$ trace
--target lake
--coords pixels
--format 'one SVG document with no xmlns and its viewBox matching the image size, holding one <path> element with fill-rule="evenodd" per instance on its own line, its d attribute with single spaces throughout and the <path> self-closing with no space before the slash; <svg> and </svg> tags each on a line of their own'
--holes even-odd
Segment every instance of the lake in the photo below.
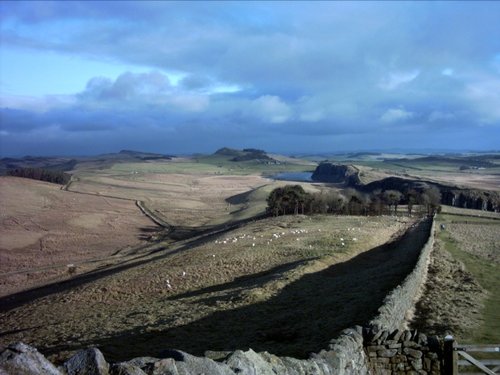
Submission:
<svg viewBox="0 0 500 375">
<path fill-rule="evenodd" d="M 311 182 L 313 181 L 311 177 L 312 177 L 313 172 L 281 172 L 283 173 L 279 173 L 272 176 L 270 177 L 276 180 L 292 181 L 301 182 Z"/>
</svg>

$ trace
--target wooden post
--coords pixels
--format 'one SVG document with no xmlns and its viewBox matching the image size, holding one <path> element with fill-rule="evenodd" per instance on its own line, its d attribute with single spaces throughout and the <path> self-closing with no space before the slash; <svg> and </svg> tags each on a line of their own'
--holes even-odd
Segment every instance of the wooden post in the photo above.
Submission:
<svg viewBox="0 0 500 375">
<path fill-rule="evenodd" d="M 458 353 L 454 350 L 455 342 L 453 336 L 448 335 L 444 338 L 444 342 L 443 375 L 458 375 Z"/>
</svg>

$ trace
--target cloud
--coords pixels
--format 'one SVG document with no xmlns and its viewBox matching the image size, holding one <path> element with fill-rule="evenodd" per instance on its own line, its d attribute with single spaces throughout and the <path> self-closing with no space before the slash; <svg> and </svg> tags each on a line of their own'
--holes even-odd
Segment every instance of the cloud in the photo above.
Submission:
<svg viewBox="0 0 500 375">
<path fill-rule="evenodd" d="M 5 132 L 12 133 L 23 132 L 27 132 L 32 130 L 36 128 L 36 122 L 35 120 L 38 115 L 34 112 L 16 109 L 5 108 L 0 111 L 0 128 Z"/>
<path fill-rule="evenodd" d="M 486 76 L 469 83 L 466 88 L 465 97 L 471 102 L 472 106 L 479 114 L 481 122 L 492 125 L 498 125 L 500 120 L 500 77 L 490 76 Z"/>
<path fill-rule="evenodd" d="M 414 113 L 398 108 L 391 108 L 384 112 L 380 118 L 380 121 L 386 123 L 390 123 L 401 122 L 405 121 L 414 117 Z"/>
<path fill-rule="evenodd" d="M 382 79 L 380 83 L 380 87 L 386 90 L 393 90 L 404 84 L 411 82 L 419 76 L 420 72 L 419 70 L 414 70 L 410 71 L 404 71 L 394 72 L 390 73 Z"/>
<path fill-rule="evenodd" d="M 171 87 L 167 76 L 157 71 L 152 71 L 147 73 L 136 73 L 126 72 L 122 74 L 114 81 L 104 77 L 94 77 L 88 81 L 86 89 L 81 95 L 84 98 L 88 98 L 100 100 L 132 100 L 140 98 L 148 98 L 163 95 L 169 91 Z"/>
<path fill-rule="evenodd" d="M 291 108 L 277 96 L 266 95 L 258 98 L 253 101 L 249 107 L 249 109 L 256 117 L 260 118 L 265 121 L 270 123 L 277 124 L 283 123 L 290 119 L 292 114 Z"/>
<path fill-rule="evenodd" d="M 52 81 L 70 74 L 48 74 L 41 60 L 22 59 L 16 75 L 2 75 L 0 99 L 3 108 L 0 128 L 19 149 L 29 150 L 34 144 L 23 140 L 36 133 L 41 146 L 72 141 L 83 152 L 90 152 L 75 136 L 85 138 L 97 134 L 110 144 L 136 144 L 169 145 L 191 151 L 204 144 L 219 145 L 221 134 L 231 134 L 231 142 L 244 144 L 253 138 L 271 146 L 274 139 L 290 147 L 317 149 L 318 145 L 344 146 L 328 137 L 351 135 L 351 148 L 385 145 L 380 129 L 394 131 L 394 127 L 371 127 L 375 121 L 383 124 L 404 123 L 399 129 L 412 129 L 415 137 L 424 136 L 432 122 L 437 139 L 452 134 L 467 134 L 464 145 L 486 124 L 494 137 L 500 134 L 499 55 L 500 26 L 496 18 L 500 11 L 500 2 L 463 2 L 460 7 L 448 2 L 433 3 L 307 2 L 220 3 L 216 2 L 80 2 L 68 4 L 61 2 L 2 2 L 0 15 L 1 50 L 31 51 L 52 56 L 46 61 L 63 66 L 73 55 L 78 61 L 71 66 L 71 74 L 86 77 L 64 96 L 54 96 Z M 14 77 L 27 77 L 46 88 L 46 95 L 36 97 L 30 91 L 14 97 L 6 88 L 16 86 Z M 113 62 L 124 69 L 103 71 L 96 63 L 77 69 L 84 61 Z"/>
<path fill-rule="evenodd" d="M 443 121 L 448 121 L 456 118 L 456 115 L 452 113 L 434 110 L 434 111 L 431 112 L 429 116 L 429 120 L 430 122 Z"/>
<path fill-rule="evenodd" d="M 198 112 L 203 111 L 209 107 L 210 99 L 206 94 L 186 89 L 184 85 L 177 87 L 171 85 L 166 75 L 158 71 L 152 71 L 145 73 L 136 73 L 126 72 L 118 76 L 114 81 L 105 77 L 94 77 L 89 80 L 84 91 L 76 96 L 83 105 L 88 105 L 101 108 L 108 106 L 114 108 L 118 105 L 124 105 L 130 110 L 133 106 L 138 110 L 142 109 L 146 110 L 150 106 L 168 106 L 175 110 L 191 112 Z"/>
</svg>

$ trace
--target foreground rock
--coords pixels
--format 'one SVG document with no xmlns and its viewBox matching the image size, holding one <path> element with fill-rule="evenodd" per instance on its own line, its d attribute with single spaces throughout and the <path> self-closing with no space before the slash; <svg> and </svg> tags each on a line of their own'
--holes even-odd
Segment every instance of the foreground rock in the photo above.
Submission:
<svg viewBox="0 0 500 375">
<path fill-rule="evenodd" d="M 103 355 L 98 349 L 94 348 L 90 348 L 78 352 L 67 361 L 65 362 L 63 367 L 65 371 L 68 375 L 109 375 L 109 365 L 105 360 Z"/>
<path fill-rule="evenodd" d="M 198 357 L 179 350 L 165 350 L 162 354 L 165 358 L 141 357 L 124 362 L 108 364 L 99 350 L 94 348 L 79 351 L 58 369 L 34 348 L 22 343 L 17 343 L 9 346 L 0 353 L 0 375 L 184 375 L 198 374 L 223 375 L 274 375 L 278 374 L 311 375 L 353 375 L 402 373 L 407 374 L 425 374 L 436 375 L 440 374 L 442 359 L 442 341 L 435 337 L 429 337 L 415 330 L 411 331 L 397 330 L 390 332 L 375 327 L 369 328 L 356 327 L 344 330 L 338 338 L 331 341 L 328 349 L 311 355 L 309 359 L 303 360 L 287 357 L 280 357 L 266 352 L 258 353 L 250 349 L 246 351 L 238 350 L 230 353 L 218 362 L 206 357 Z"/>
<path fill-rule="evenodd" d="M 8 374 L 25 375 L 41 374 L 50 375 L 61 375 L 61 372 L 40 353 L 34 348 L 23 343 L 15 343 L 4 349 L 0 355 L 0 375 Z"/>
</svg>

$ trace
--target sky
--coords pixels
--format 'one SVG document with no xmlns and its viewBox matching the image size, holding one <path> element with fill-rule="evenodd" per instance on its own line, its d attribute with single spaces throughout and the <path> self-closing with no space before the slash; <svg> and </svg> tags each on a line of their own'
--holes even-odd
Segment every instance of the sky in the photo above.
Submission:
<svg viewBox="0 0 500 375">
<path fill-rule="evenodd" d="M 0 1 L 0 156 L 44 155 L 90 155 L 129 149 L 170 154 L 212 152 L 223 146 L 238 148 L 253 147 L 281 153 L 315 153 L 352 151 L 423 150 L 499 150 L 500 141 L 500 2 L 461 1 L 407 2 L 344 1 L 320 2 L 200 2 L 94 1 L 80 2 Z"/>
</svg>

